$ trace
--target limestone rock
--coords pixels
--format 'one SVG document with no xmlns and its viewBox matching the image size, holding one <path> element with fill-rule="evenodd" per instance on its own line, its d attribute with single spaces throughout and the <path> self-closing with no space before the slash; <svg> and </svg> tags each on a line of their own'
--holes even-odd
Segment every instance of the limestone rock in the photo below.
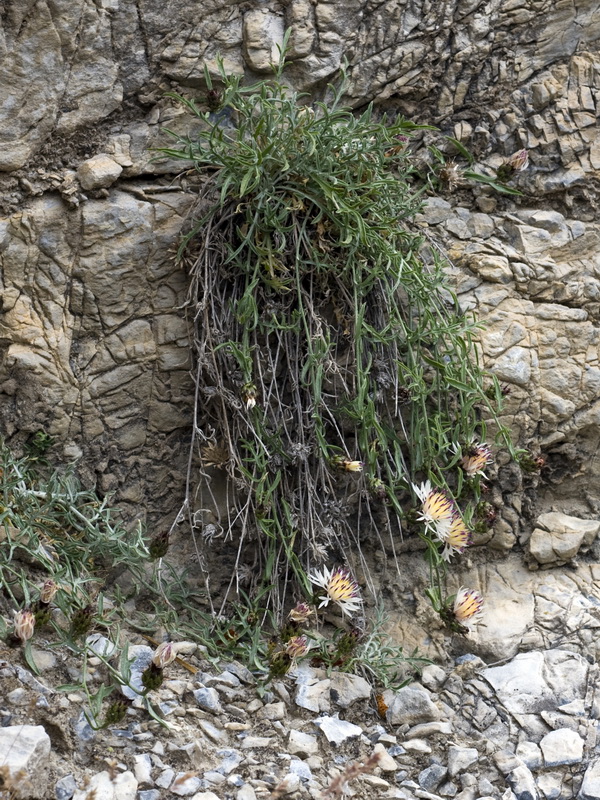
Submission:
<svg viewBox="0 0 600 800">
<path fill-rule="evenodd" d="M 579 763 L 583 758 L 584 741 L 575 731 L 565 728 L 561 728 L 550 732 L 540 740 L 540 747 L 543 754 L 545 767 L 551 767 Z"/>
<path fill-rule="evenodd" d="M 51 749 L 51 741 L 43 726 L 21 725 L 14 725 L 7 727 L 0 728 L 0 752 L 2 756 L 2 766 L 7 768 L 9 775 L 18 780 L 17 773 L 23 772 L 25 777 L 19 782 L 29 798 L 45 798 L 47 789 L 47 762 Z"/>
<path fill-rule="evenodd" d="M 87 788 L 78 790 L 73 797 L 73 800 L 86 800 L 90 792 L 95 792 L 95 800 L 136 800 L 138 782 L 130 771 L 123 772 L 113 776 L 107 771 L 103 771 L 92 776 Z"/>
<path fill-rule="evenodd" d="M 586 770 L 584 776 L 579 795 L 580 800 L 600 800 L 600 759 L 597 758 L 591 761 Z"/>
<path fill-rule="evenodd" d="M 112 158 L 105 154 L 99 154 L 81 164 L 77 171 L 78 178 L 84 190 L 91 190 L 108 187 L 112 185 L 122 173 L 123 167 Z"/>
<path fill-rule="evenodd" d="M 326 738 L 328 742 L 339 745 L 351 739 L 361 736 L 363 732 L 360 727 L 344 720 L 340 720 L 338 717 L 324 716 L 314 720 L 314 724 L 319 728 Z"/>
<path fill-rule="evenodd" d="M 330 692 L 330 696 L 333 703 L 343 708 L 348 708 L 356 702 L 362 700 L 370 698 L 372 691 L 372 686 L 365 679 L 360 676 L 347 673 L 333 672 L 331 675 Z"/>
<path fill-rule="evenodd" d="M 516 714 L 526 714 L 541 711 L 550 703 L 557 705 L 585 696 L 588 666 L 584 659 L 578 654 L 561 650 L 550 650 L 543 652 L 521 653 L 503 666 L 491 667 L 483 671 L 482 675 L 492 686 L 508 710 Z"/>
<path fill-rule="evenodd" d="M 406 724 L 413 725 L 418 723 L 427 722 L 439 719 L 441 713 L 432 701 L 429 694 L 423 687 L 415 683 L 397 690 L 391 698 L 386 714 L 388 722 L 393 725 L 399 725 Z"/>
</svg>

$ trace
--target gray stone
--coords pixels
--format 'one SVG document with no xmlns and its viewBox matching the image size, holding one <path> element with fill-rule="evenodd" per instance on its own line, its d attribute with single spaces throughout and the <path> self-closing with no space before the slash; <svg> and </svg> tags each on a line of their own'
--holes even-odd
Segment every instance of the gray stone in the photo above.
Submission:
<svg viewBox="0 0 600 800">
<path fill-rule="evenodd" d="M 193 695 L 199 707 L 206 711 L 215 714 L 220 714 L 224 712 L 220 701 L 219 695 L 216 689 L 207 687 L 202 687 L 193 691 Z"/>
<path fill-rule="evenodd" d="M 111 186 L 123 172 L 123 167 L 112 158 L 105 154 L 100 154 L 84 162 L 77 168 L 77 175 L 83 189 L 87 191 Z"/>
<path fill-rule="evenodd" d="M 137 800 L 161 800 L 161 791 L 154 789 L 148 790 L 140 790 L 138 793 Z"/>
<path fill-rule="evenodd" d="M 312 780 L 312 772 L 308 764 L 302 760 L 296 759 L 292 759 L 290 762 L 289 769 L 290 773 L 298 775 L 301 780 L 306 782 Z"/>
<path fill-rule="evenodd" d="M 541 767 L 543 762 L 541 750 L 536 743 L 529 741 L 523 741 L 518 744 L 516 750 L 516 755 L 530 770 L 536 770 Z"/>
<path fill-rule="evenodd" d="M 153 784 L 151 773 L 152 773 L 152 764 L 150 756 L 146 753 L 143 753 L 134 755 L 133 760 L 133 769 L 136 780 L 140 786 L 149 785 Z"/>
<path fill-rule="evenodd" d="M 420 787 L 427 792 L 434 792 L 446 777 L 448 773 L 448 768 L 440 764 L 433 764 L 421 771 L 418 776 L 418 782 Z"/>
<path fill-rule="evenodd" d="M 349 740 L 360 736 L 363 732 L 360 727 L 349 722 L 336 717 L 324 716 L 314 720 L 314 724 L 319 728 L 329 742 L 334 744 L 339 745 Z"/>
<path fill-rule="evenodd" d="M 63 777 L 56 782 L 55 789 L 55 794 L 56 800 L 70 800 L 77 789 L 77 785 L 73 775 L 70 774 Z"/>
<path fill-rule="evenodd" d="M 439 197 L 430 197 L 423 208 L 420 213 L 425 221 L 430 224 L 438 224 L 446 221 L 452 212 L 452 207 L 449 202 Z"/>
<path fill-rule="evenodd" d="M 438 720 L 441 714 L 432 701 L 428 692 L 421 685 L 413 684 L 395 692 L 386 712 L 387 721 L 393 725 L 407 724 L 412 725 Z"/>
<path fill-rule="evenodd" d="M 47 764 L 51 749 L 51 743 L 50 738 L 42 726 L 22 725 L 13 726 L 0 728 L 0 752 L 2 756 L 2 766 L 8 770 L 9 775 L 14 776 L 21 771 L 25 773 L 29 786 L 27 787 L 28 795 L 32 798 L 45 798 L 47 787 Z"/>
<path fill-rule="evenodd" d="M 583 757 L 584 740 L 574 731 L 567 728 L 560 728 L 550 732 L 544 736 L 540 742 L 540 746 L 544 759 L 544 763 L 546 767 L 552 767 L 573 764 L 581 762 Z"/>
<path fill-rule="evenodd" d="M 448 772 L 451 778 L 466 770 L 479 759 L 479 751 L 475 748 L 467 748 L 454 745 L 450 745 L 448 749 Z"/>
<path fill-rule="evenodd" d="M 502 702 L 511 713 L 520 714 L 528 714 L 540 712 L 549 707 L 557 707 L 562 704 L 585 696 L 588 670 L 588 663 L 578 654 L 563 650 L 548 650 L 520 654 L 505 665 L 489 668 L 482 671 L 482 676 L 492 685 Z"/>
<path fill-rule="evenodd" d="M 348 708 L 356 702 L 360 700 L 369 699 L 372 693 L 372 685 L 362 677 L 348 673 L 334 672 L 331 675 L 330 692 L 331 701 L 342 708 Z"/>
<path fill-rule="evenodd" d="M 583 780 L 578 797 L 582 800 L 600 800 L 600 758 L 596 758 L 590 762 L 584 774 Z"/>
<path fill-rule="evenodd" d="M 331 682 L 328 677 L 327 679 L 319 680 L 312 682 L 306 682 L 299 685 L 296 693 L 295 704 L 312 712 L 329 711 L 330 707 L 330 688 Z"/>
<path fill-rule="evenodd" d="M 179 772 L 175 777 L 172 783 L 169 787 L 170 792 L 182 797 L 188 797 L 196 793 L 202 786 L 202 780 L 195 775 L 188 772 Z"/>
<path fill-rule="evenodd" d="M 299 756 L 304 758 L 317 753 L 319 749 L 317 738 L 304 732 L 293 729 L 289 733 L 289 738 L 287 744 L 287 749 L 290 754 Z"/>
<path fill-rule="evenodd" d="M 523 764 L 510 772 L 507 776 L 507 781 L 518 800 L 536 800 L 539 796 L 533 775 L 529 769 Z"/>
<path fill-rule="evenodd" d="M 128 771 L 113 775 L 107 771 L 103 771 L 92 776 L 85 789 L 78 790 L 73 797 L 73 800 L 87 800 L 91 793 L 95 800 L 136 800 L 137 788 L 138 785 L 133 773 Z"/>
<path fill-rule="evenodd" d="M 246 783 L 240 788 L 236 794 L 236 800 L 256 800 L 256 793 L 254 789 L 251 785 Z M 206 799 L 198 797 L 198 796 L 192 800 L 214 800 L 218 800 L 215 794 L 212 798 L 206 798 Z"/>
</svg>

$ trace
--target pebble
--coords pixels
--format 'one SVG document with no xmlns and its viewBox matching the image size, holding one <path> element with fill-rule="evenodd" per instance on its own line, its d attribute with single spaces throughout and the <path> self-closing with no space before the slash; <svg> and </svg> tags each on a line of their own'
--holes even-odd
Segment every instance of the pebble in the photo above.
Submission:
<svg viewBox="0 0 600 800">
<path fill-rule="evenodd" d="M 450 745 L 448 749 L 448 771 L 451 778 L 462 772 L 476 762 L 479 756 L 477 749 L 473 748 L 469 748 L 459 747 L 455 745 Z"/>
<path fill-rule="evenodd" d="M 569 729 L 562 728 L 550 732 L 544 736 L 540 742 L 540 746 L 546 767 L 554 767 L 562 765 L 576 764 L 583 760 L 583 755 L 584 741 L 577 733 Z"/>
<path fill-rule="evenodd" d="M 221 714 L 224 712 L 220 702 L 219 695 L 216 689 L 208 687 L 202 687 L 192 692 L 198 706 L 204 710 L 214 714 Z"/>
<path fill-rule="evenodd" d="M 362 728 L 349 722 L 340 719 L 336 717 L 325 716 L 314 720 L 314 724 L 319 728 L 329 742 L 339 745 L 350 739 L 355 738 L 363 734 Z"/>
<path fill-rule="evenodd" d="M 395 692 L 392 701 L 388 705 L 386 716 L 389 723 L 393 725 L 401 725 L 406 724 L 413 725 L 438 720 L 440 715 L 439 711 L 431 699 L 429 692 L 423 687 L 417 684 L 413 684 L 402 688 Z"/>
<path fill-rule="evenodd" d="M 317 753 L 319 748 L 318 742 L 315 736 L 293 729 L 290 731 L 287 745 L 289 753 L 302 757 L 306 757 Z"/>
</svg>

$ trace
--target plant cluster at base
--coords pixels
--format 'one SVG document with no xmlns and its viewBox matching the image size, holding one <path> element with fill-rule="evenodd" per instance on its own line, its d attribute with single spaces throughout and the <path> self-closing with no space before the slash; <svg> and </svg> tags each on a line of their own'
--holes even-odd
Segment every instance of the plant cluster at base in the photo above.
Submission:
<svg viewBox="0 0 600 800">
<path fill-rule="evenodd" d="M 173 95 L 195 118 L 195 135 L 159 152 L 191 163 L 202 177 L 202 188 L 179 253 L 190 272 L 189 314 L 192 322 L 196 363 L 196 396 L 191 463 L 184 511 L 207 548 L 216 539 L 237 541 L 236 567 L 230 586 L 256 597 L 281 621 L 294 593 L 310 597 L 310 576 L 320 575 L 324 589 L 333 575 L 314 569 L 336 560 L 347 560 L 373 589 L 364 550 L 367 541 L 384 550 L 393 569 L 399 569 L 396 545 L 409 529 L 425 539 L 435 591 L 443 597 L 445 563 L 470 543 L 472 528 L 491 518 L 480 506 L 480 483 L 492 459 L 483 418 L 493 419 L 506 446 L 510 439 L 496 417 L 502 389 L 477 365 L 477 323 L 462 311 L 445 284 L 441 250 L 423 239 L 411 221 L 423 201 L 409 144 L 418 127 L 404 119 L 377 119 L 371 107 L 359 116 L 340 106 L 341 91 L 330 87 L 330 102 L 312 104 L 284 84 L 282 59 L 274 79 L 247 86 L 223 71 L 219 88 L 205 75 L 209 91 L 204 111 L 194 100 Z M 356 599 L 338 572 L 336 586 L 328 588 L 325 603 L 343 596 L 342 610 L 356 611 Z M 227 481 L 226 507 L 213 500 L 213 481 Z M 193 507 L 211 508 L 210 524 Z M 415 494 L 423 506 L 415 520 Z"/>
</svg>

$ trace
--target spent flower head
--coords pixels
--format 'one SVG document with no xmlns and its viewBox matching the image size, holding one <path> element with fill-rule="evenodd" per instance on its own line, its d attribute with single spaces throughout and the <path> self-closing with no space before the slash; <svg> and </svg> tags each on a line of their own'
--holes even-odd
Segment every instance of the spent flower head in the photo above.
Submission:
<svg viewBox="0 0 600 800">
<path fill-rule="evenodd" d="M 304 602 L 300 602 L 293 608 L 289 611 L 288 617 L 292 622 L 300 624 L 307 622 L 310 617 L 315 613 L 314 609 Z"/>
<path fill-rule="evenodd" d="M 43 604 L 47 605 L 51 603 L 55 596 L 57 592 L 59 587 L 52 579 L 47 579 L 44 583 L 40 591 L 40 600 Z"/>
<path fill-rule="evenodd" d="M 35 617 L 32 611 L 28 609 L 21 609 L 16 614 L 14 618 L 14 634 L 24 643 L 33 636 L 35 627 Z"/>
<path fill-rule="evenodd" d="M 418 486 L 413 483 L 413 489 L 421 501 L 421 513 L 418 519 L 425 523 L 426 528 L 434 532 L 441 541 L 446 541 L 449 534 L 451 525 L 457 510 L 455 502 L 444 490 L 432 486 L 429 480 Z"/>
<path fill-rule="evenodd" d="M 316 571 L 308 576 L 312 583 L 325 589 L 326 594 L 319 597 L 321 601 L 319 608 L 326 606 L 332 601 L 339 606 L 344 614 L 350 614 L 361 609 L 362 600 L 359 587 L 347 568 L 337 567 L 332 570 L 325 567 L 321 572 Z"/>
</svg>

